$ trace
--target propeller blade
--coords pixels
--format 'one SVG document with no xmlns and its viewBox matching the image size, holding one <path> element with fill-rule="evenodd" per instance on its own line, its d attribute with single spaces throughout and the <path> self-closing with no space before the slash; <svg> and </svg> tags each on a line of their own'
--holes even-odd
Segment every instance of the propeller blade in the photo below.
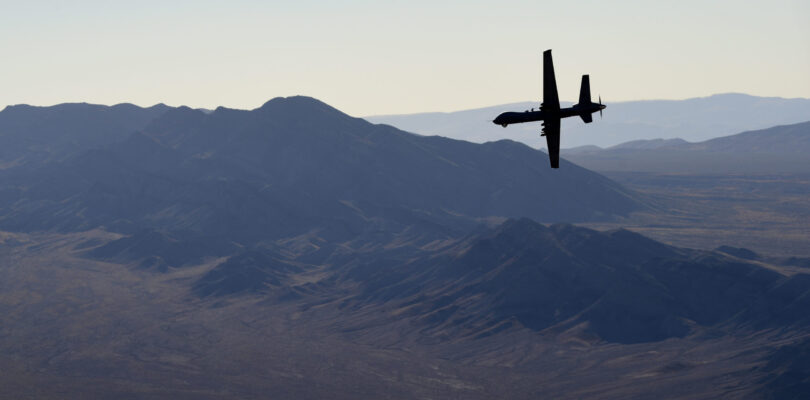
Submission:
<svg viewBox="0 0 810 400">
<path fill-rule="evenodd" d="M 599 111 L 599 119 L 602 119 L 602 109 L 600 106 Z M 602 96 L 600 93 L 599 98 L 599 104 L 601 107 L 602 103 Z"/>
</svg>

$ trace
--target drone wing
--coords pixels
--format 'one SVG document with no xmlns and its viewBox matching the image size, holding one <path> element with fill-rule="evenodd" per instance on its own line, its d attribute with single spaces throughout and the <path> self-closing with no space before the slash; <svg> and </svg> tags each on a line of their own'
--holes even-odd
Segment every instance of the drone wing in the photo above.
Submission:
<svg viewBox="0 0 810 400">
<path fill-rule="evenodd" d="M 555 75 L 551 53 L 551 50 L 546 50 L 543 54 L 543 101 L 541 108 L 545 110 L 559 110 L 560 108 Z"/>
<path fill-rule="evenodd" d="M 547 141 L 547 149 L 550 160 L 551 168 L 559 168 L 560 131 L 560 118 L 555 118 L 553 119 L 548 119 L 543 122 L 543 136 L 545 136 Z"/>
</svg>

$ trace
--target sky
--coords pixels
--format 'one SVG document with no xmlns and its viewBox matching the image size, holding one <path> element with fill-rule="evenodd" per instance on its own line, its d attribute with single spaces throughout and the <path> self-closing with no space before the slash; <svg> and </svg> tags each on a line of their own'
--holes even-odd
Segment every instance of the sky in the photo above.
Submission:
<svg viewBox="0 0 810 400">
<path fill-rule="evenodd" d="M 552 48 L 561 100 L 577 100 L 580 75 L 590 73 L 593 96 L 601 95 L 604 102 L 652 99 L 680 99 L 732 92 L 781 97 L 810 98 L 810 0 L 576 1 L 385 1 L 333 0 L 326 3 L 308 0 L 288 1 L 12 1 L 0 0 L 0 108 L 13 104 L 51 105 L 65 102 L 157 104 L 253 109 L 274 97 L 296 95 L 313 96 L 354 116 L 457 110 L 541 99 L 541 51 Z"/>
</svg>

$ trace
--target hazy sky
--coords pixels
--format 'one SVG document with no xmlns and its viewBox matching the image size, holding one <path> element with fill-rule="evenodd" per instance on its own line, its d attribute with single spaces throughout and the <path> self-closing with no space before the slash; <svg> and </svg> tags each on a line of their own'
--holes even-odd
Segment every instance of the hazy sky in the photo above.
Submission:
<svg viewBox="0 0 810 400">
<path fill-rule="evenodd" d="M 737 91 L 761 96 L 810 97 L 810 0 L 724 1 L 699 0 L 661 1 L 438 1 L 230 1 L 0 1 L 0 106 L 22 103 L 42 105 L 79 101 L 106 104 L 129 102 L 144 106 L 159 103 L 205 107 L 256 108 L 272 97 L 300 94 L 316 97 L 352 115 L 447 111 L 541 98 L 541 51 L 552 48 L 561 99 L 576 100 L 580 74 L 590 73 L 593 95 L 601 94 L 605 102 L 644 99 L 677 99 Z"/>
</svg>

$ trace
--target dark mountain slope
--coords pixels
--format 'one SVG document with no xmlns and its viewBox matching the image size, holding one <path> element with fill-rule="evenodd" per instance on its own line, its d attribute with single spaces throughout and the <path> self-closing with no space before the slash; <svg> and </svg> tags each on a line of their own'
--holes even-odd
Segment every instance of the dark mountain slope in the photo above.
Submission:
<svg viewBox="0 0 810 400">
<path fill-rule="evenodd" d="M 357 309 L 377 305 L 413 319 L 422 332 L 456 337 L 488 335 L 498 330 L 522 326 L 533 330 L 559 334 L 572 329 L 587 332 L 602 340 L 621 343 L 647 342 L 686 336 L 697 327 L 747 327 L 752 329 L 802 327 L 810 323 L 803 310 L 810 305 L 810 275 L 800 274 L 788 277 L 756 264 L 743 262 L 715 253 L 673 248 L 625 230 L 599 232 L 567 225 L 544 226 L 526 219 L 508 221 L 490 233 L 472 236 L 454 245 L 417 258 L 394 253 L 359 256 L 337 273 L 343 279 L 359 282 L 363 291 L 343 306 Z M 379 324 L 391 323 L 380 316 Z"/>
<path fill-rule="evenodd" d="M 290 274 L 301 271 L 301 268 L 285 261 L 283 256 L 263 249 L 252 249 L 236 255 L 221 263 L 206 273 L 196 281 L 193 287 L 193 292 L 200 297 L 229 295 L 251 293 L 265 293 L 269 287 L 281 288 L 288 285 L 287 278 Z"/>
<path fill-rule="evenodd" d="M 782 347 L 771 356 L 763 368 L 768 374 L 761 382 L 765 384 L 759 391 L 763 399 L 797 400 L 804 399 L 810 391 L 810 338 Z"/>
<path fill-rule="evenodd" d="M 30 233 L 3 233 L 0 315 L 2 319 L 4 385 L 23 398 L 31 387 L 54 388 L 55 398 L 78 388 L 88 396 L 125 397 L 139 391 L 153 397 L 262 398 L 277 392 L 279 397 L 523 398 L 550 397 L 587 398 L 716 397 L 747 394 L 761 386 L 777 397 L 796 396 L 806 387 L 806 342 L 796 340 L 810 325 L 810 275 L 769 265 L 765 257 L 745 260 L 733 255 L 674 248 L 625 230 L 601 232 L 562 224 L 545 226 L 528 219 L 510 220 L 494 228 L 476 224 L 519 213 L 550 220 L 609 218 L 643 206 L 636 196 L 598 175 L 566 163 L 562 171 L 549 171 L 545 154 L 508 141 L 480 145 L 415 135 L 351 118 L 311 98 L 276 99 L 253 111 L 219 109 L 208 114 L 184 108 L 169 111 L 142 130 L 108 146 L 74 154 L 59 162 L 0 171 L 0 227 Z M 785 346 L 773 360 L 760 360 L 779 346 Z M 152 275 L 137 268 L 166 272 Z"/>
<path fill-rule="evenodd" d="M 362 120 L 350 117 L 314 99 L 301 97 L 273 99 L 260 108 L 251 112 L 220 109 L 209 115 L 199 113 L 188 117 L 190 127 L 178 122 L 178 118 L 171 113 L 156 121 L 145 131 L 161 142 L 187 154 L 225 161 L 241 167 L 249 174 L 259 176 L 272 187 L 303 194 L 305 199 L 337 199 L 366 203 L 401 204 L 420 209 L 442 208 L 473 216 L 499 215 L 508 216 L 527 216 L 544 220 L 579 220 L 627 212 L 635 207 L 629 193 L 598 176 L 568 164 L 563 171 L 549 171 L 542 162 L 543 154 L 509 141 L 478 145 L 436 137 L 420 137 L 388 127 L 371 125 Z M 601 192 L 596 196 L 576 195 L 584 186 Z"/>
<path fill-rule="evenodd" d="M 240 249 L 231 243 L 216 237 L 209 238 L 199 237 L 191 239 L 173 237 L 164 233 L 151 230 L 144 230 L 133 235 L 110 242 L 86 252 L 86 256 L 100 260 L 122 263 L 139 262 L 139 267 L 163 272 L 167 272 L 170 267 L 180 267 L 188 263 L 199 264 L 209 257 L 221 256 L 232 254 Z"/>
<path fill-rule="evenodd" d="M 237 241 L 293 236 L 321 227 L 338 238 L 356 235 L 368 228 L 370 221 L 390 221 L 403 228 L 413 224 L 414 218 L 441 221 L 493 216 L 525 216 L 548 221 L 602 219 L 625 214 L 643 206 L 637 196 L 606 178 L 568 163 L 559 172 L 548 169 L 545 154 L 513 142 L 505 141 L 480 145 L 436 137 L 422 137 L 350 117 L 312 98 L 275 98 L 253 112 L 220 108 L 209 114 L 186 108 L 170 109 L 141 132 L 103 149 L 93 150 L 56 165 L 6 176 L 10 184 L 0 198 L 4 209 L 0 225 L 13 230 L 82 230 L 100 226 L 130 234 L 146 228 L 169 231 L 180 230 L 206 236 L 228 236 Z"/>
<path fill-rule="evenodd" d="M 113 143 L 122 140 L 132 133 L 141 129 L 152 120 L 171 108 L 162 103 L 145 109 L 131 104 L 120 104 L 113 106 L 106 106 L 81 103 L 67 103 L 48 107 L 39 107 L 24 105 L 9 106 L 0 112 L 0 166 L 9 167 L 60 160 L 89 149 Z"/>
</svg>

